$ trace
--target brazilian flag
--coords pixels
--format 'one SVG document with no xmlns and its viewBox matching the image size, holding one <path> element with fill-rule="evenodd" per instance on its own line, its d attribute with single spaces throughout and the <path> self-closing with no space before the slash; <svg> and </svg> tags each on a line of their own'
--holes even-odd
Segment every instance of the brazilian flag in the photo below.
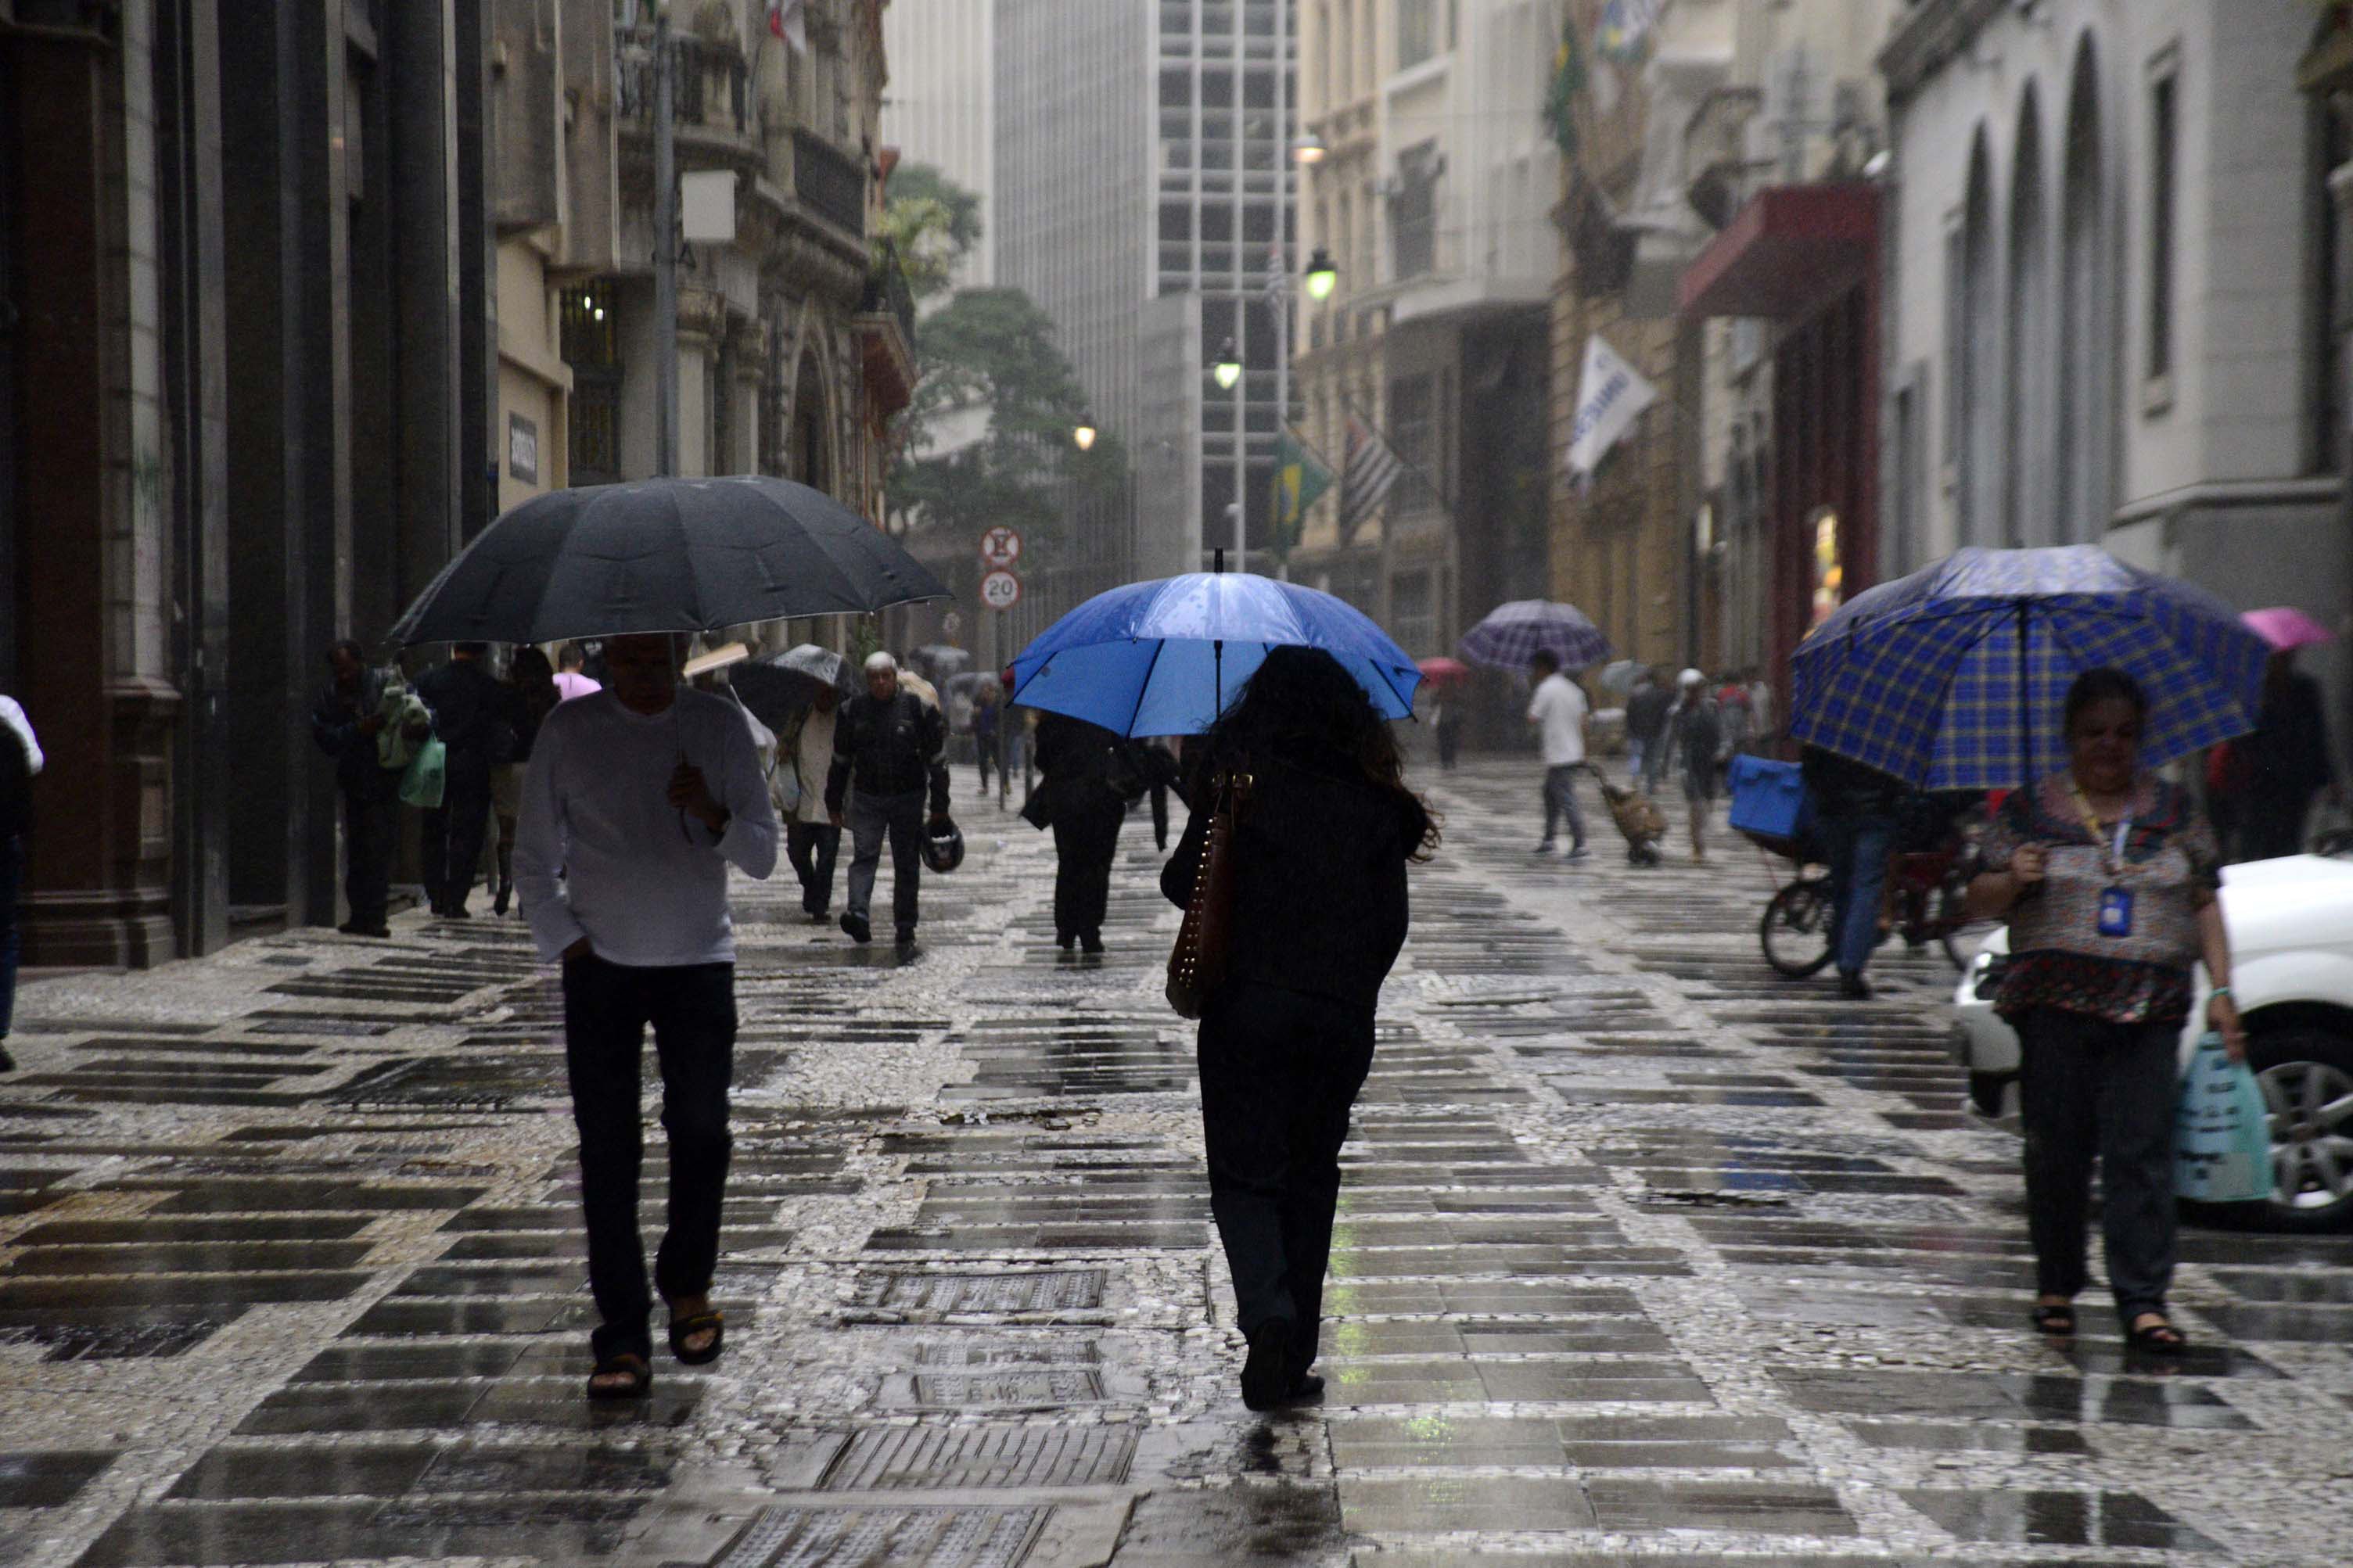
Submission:
<svg viewBox="0 0 2353 1568">
<path fill-rule="evenodd" d="M 1303 442 L 1286 426 L 1279 437 L 1270 512 L 1272 521 L 1272 545 L 1279 560 L 1286 557 L 1300 540 L 1306 510 L 1335 484 L 1333 474 L 1318 462 Z"/>
<path fill-rule="evenodd" d="M 1578 137 L 1575 105 L 1587 88 L 1587 69 L 1574 16 L 1565 22 L 1561 42 L 1554 60 L 1553 77 L 1545 103 L 1544 116 L 1550 133 L 1565 159 L 1576 157 Z"/>
</svg>

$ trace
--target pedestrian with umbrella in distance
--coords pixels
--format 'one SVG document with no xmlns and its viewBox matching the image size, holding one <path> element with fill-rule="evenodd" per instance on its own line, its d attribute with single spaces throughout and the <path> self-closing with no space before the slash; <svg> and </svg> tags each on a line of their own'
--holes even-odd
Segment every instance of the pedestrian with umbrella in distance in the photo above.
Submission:
<svg viewBox="0 0 2353 1568">
<path fill-rule="evenodd" d="M 860 945 L 871 941 L 871 898 L 885 841 L 892 853 L 895 942 L 902 951 L 914 943 L 920 914 L 920 890 L 928 792 L 930 826 L 948 824 L 950 780 L 945 755 L 946 724 L 939 707 L 923 700 L 903 682 L 892 655 L 877 651 L 865 661 L 865 690 L 844 704 L 836 721 L 833 756 L 824 796 L 829 822 L 852 833 L 853 855 L 841 927 Z"/>
<path fill-rule="evenodd" d="M 517 889 L 542 960 L 564 963 L 566 1057 L 578 1131 L 591 1287 L 600 1321 L 593 1334 L 592 1399 L 639 1397 L 650 1389 L 650 1296 L 638 1228 L 642 1036 L 650 1023 L 663 1080 L 663 1122 L 670 1141 L 669 1222 L 652 1279 L 670 1303 L 670 1347 L 688 1365 L 720 1355 L 724 1325 L 709 1303 L 730 1147 L 726 1119 L 736 1024 L 733 931 L 726 894 L 731 868 L 765 879 L 776 861 L 776 821 L 743 710 L 726 698 L 680 688 L 681 635 L 803 616 L 863 613 L 946 595 L 938 581 L 863 519 L 811 488 L 767 478 L 656 480 L 553 492 L 514 508 L 481 533 L 411 605 L 391 635 L 403 645 L 480 638 L 531 644 L 602 637 L 609 686 L 562 703 L 543 720 L 527 772 L 515 858 Z"/>
</svg>

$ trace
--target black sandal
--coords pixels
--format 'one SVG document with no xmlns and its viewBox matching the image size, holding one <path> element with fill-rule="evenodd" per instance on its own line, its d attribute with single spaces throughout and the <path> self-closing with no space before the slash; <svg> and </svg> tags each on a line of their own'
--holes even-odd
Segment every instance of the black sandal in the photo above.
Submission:
<svg viewBox="0 0 2353 1568">
<path fill-rule="evenodd" d="M 2170 1354 L 2184 1352 L 2189 1347 L 2189 1338 L 2179 1327 L 2168 1320 L 2127 1330 L 2129 1345 L 2132 1349 L 2153 1353 Z"/>
<path fill-rule="evenodd" d="M 650 1367 L 645 1358 L 633 1352 L 620 1352 L 597 1359 L 586 1386 L 587 1396 L 592 1400 L 621 1400 L 645 1397 L 649 1393 L 651 1378 Z M 602 1384 L 597 1380 L 608 1377 L 627 1377 L 627 1383 Z"/>
<path fill-rule="evenodd" d="M 668 1330 L 670 1346 L 680 1363 L 691 1366 L 706 1365 L 719 1358 L 723 1346 L 723 1321 L 722 1312 L 711 1310 L 681 1317 L 673 1316 Z M 690 1353 L 684 1343 L 689 1337 L 704 1332 L 712 1334 L 711 1342 L 702 1351 Z"/>
<path fill-rule="evenodd" d="M 2058 1304 L 2038 1303 L 2032 1310 L 2032 1321 L 2037 1330 L 2046 1335 L 2056 1338 L 2072 1337 L 2076 1330 L 2076 1313 L 2072 1304 Z"/>
</svg>

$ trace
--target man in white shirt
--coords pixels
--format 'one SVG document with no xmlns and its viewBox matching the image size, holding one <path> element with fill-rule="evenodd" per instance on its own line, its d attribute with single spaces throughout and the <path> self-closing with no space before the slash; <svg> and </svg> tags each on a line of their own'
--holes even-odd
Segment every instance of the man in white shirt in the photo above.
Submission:
<svg viewBox="0 0 2353 1568">
<path fill-rule="evenodd" d="M 642 1133 L 638 1079 L 644 1027 L 650 1022 L 663 1080 L 662 1121 L 670 1143 L 669 1222 L 653 1275 L 670 1309 L 670 1345 L 683 1363 L 704 1364 L 720 1354 L 723 1323 L 709 1304 L 731 1142 L 726 1121 L 736 1026 L 728 866 L 765 880 L 777 860 L 777 820 L 748 731 L 734 703 L 678 685 L 676 650 L 665 635 L 612 638 L 607 689 L 560 704 L 544 721 L 531 754 L 514 855 L 515 883 L 542 961 L 563 961 L 567 1066 L 579 1139 L 592 1291 L 602 1321 L 591 1338 L 596 1365 L 587 1388 L 592 1399 L 639 1396 L 650 1386 L 649 1299 L 637 1216 Z"/>
<path fill-rule="evenodd" d="M 1566 858 L 1574 861 L 1588 858 L 1587 832 L 1574 787 L 1575 773 L 1585 762 L 1591 710 L 1584 693 L 1561 672 L 1556 656 L 1539 649 L 1530 666 L 1536 682 L 1526 721 L 1538 730 L 1546 772 L 1544 787 L 1545 835 L 1535 853 L 1548 854 L 1556 847 L 1557 824 L 1565 817 L 1573 841 Z"/>
</svg>

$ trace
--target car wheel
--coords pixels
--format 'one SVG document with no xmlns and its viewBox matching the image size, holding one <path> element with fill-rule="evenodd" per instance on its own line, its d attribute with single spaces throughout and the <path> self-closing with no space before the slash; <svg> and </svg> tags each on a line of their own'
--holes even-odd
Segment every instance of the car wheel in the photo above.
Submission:
<svg viewBox="0 0 2353 1568">
<path fill-rule="evenodd" d="M 1794 979 L 1810 978 L 1829 965 L 1833 958 L 1831 924 L 1833 905 L 1827 877 L 1796 880 L 1781 889 L 1769 902 L 1760 922 L 1760 941 L 1767 962 L 1781 975 Z"/>
<path fill-rule="evenodd" d="M 2268 1207 L 2270 1223 L 2278 1228 L 2300 1232 L 2333 1231 L 2353 1226 L 2353 1038 L 2318 1028 L 2298 1027 L 2252 1037 L 2248 1057 L 2270 1110 L 2275 1191 Z"/>
</svg>

